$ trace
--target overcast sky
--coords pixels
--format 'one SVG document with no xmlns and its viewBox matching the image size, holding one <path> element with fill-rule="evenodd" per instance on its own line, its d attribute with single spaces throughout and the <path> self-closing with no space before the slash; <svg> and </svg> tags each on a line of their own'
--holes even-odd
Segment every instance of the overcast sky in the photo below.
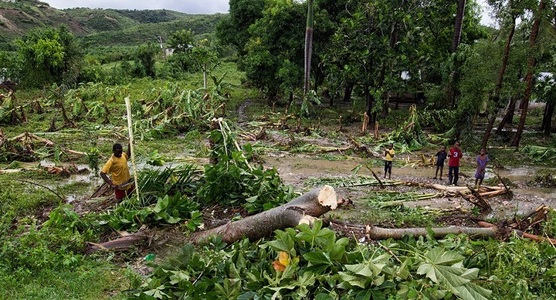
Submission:
<svg viewBox="0 0 556 300">
<path fill-rule="evenodd" d="M 159 0 L 155 1 L 149 0 L 42 0 L 51 6 L 59 9 L 79 7 L 98 8 L 131 9 L 165 9 L 177 11 L 190 14 L 203 14 L 228 13 L 229 7 L 229 0 Z M 492 20 L 486 11 L 483 14 L 481 22 L 484 25 L 493 25 Z M 477 0 L 481 5 L 485 6 L 485 0 Z"/>
</svg>

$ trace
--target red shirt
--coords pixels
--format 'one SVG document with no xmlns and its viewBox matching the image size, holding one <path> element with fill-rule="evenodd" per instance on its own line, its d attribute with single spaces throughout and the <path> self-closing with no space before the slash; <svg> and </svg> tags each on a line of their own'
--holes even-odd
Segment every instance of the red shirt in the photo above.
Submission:
<svg viewBox="0 0 556 300">
<path fill-rule="evenodd" d="M 462 151 L 458 148 L 452 147 L 449 151 L 449 157 L 448 166 L 453 167 L 459 167 L 460 163 L 460 159 L 463 155 Z"/>
</svg>

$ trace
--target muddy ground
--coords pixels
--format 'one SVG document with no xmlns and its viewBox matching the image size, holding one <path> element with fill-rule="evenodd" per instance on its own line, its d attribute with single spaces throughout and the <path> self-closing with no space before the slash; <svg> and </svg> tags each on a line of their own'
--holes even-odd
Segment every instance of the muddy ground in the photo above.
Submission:
<svg viewBox="0 0 556 300">
<path fill-rule="evenodd" d="M 485 178 L 486 184 L 499 176 L 508 180 L 513 184 L 509 187 L 513 193 L 488 199 L 488 203 L 492 206 L 492 212 L 482 216 L 486 219 L 505 219 L 526 214 L 542 205 L 556 208 L 556 189 L 548 188 L 530 187 L 529 183 L 540 168 L 531 166 L 522 166 L 518 168 L 496 168 L 491 165 L 487 170 Z M 364 158 L 346 156 L 344 160 L 326 160 L 308 156 L 294 156 L 283 153 L 264 158 L 266 166 L 276 167 L 285 183 L 293 185 L 298 189 L 303 189 L 307 181 L 318 182 L 318 178 L 338 178 L 351 176 L 355 168 L 370 161 L 373 165 L 372 170 L 382 179 L 384 174 L 380 157 Z M 395 181 L 428 183 L 448 185 L 447 165 L 444 169 L 443 180 L 433 179 L 435 170 L 433 166 L 425 166 L 413 163 L 421 157 L 421 153 L 408 153 L 397 155 L 393 168 L 391 180 Z M 354 188 L 335 186 L 336 190 L 341 196 L 349 198 L 355 203 L 356 208 L 351 211 L 339 212 L 335 214 L 352 220 L 359 219 L 363 222 L 367 221 L 360 218 L 361 212 L 368 206 L 362 198 L 371 191 L 381 190 L 380 186 L 373 185 Z M 443 197 L 427 200 L 405 202 L 404 207 L 419 207 L 442 210 L 469 211 L 475 206 L 461 198 L 447 198 Z M 474 173 L 474 156 L 467 155 L 463 160 L 458 185 L 473 187 L 475 182 Z M 383 189 L 402 192 L 407 191 L 426 193 L 434 193 L 438 190 L 412 187 L 400 185 L 401 186 L 388 186 Z M 361 168 L 357 174 L 371 178 L 372 174 L 367 168 Z"/>
</svg>

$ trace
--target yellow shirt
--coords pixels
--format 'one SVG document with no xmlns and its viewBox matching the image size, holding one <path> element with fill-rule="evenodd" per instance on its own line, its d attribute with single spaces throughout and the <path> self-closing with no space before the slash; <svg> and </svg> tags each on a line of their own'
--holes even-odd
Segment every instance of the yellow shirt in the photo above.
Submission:
<svg viewBox="0 0 556 300">
<path fill-rule="evenodd" d="M 392 149 L 387 149 L 385 152 L 386 155 L 385 155 L 384 159 L 387 161 L 392 161 L 393 159 L 393 157 L 395 153 L 396 152 Z"/>
<path fill-rule="evenodd" d="M 120 184 L 125 183 L 130 179 L 130 175 L 127 163 L 128 159 L 127 153 L 122 153 L 121 157 L 115 157 L 113 154 L 111 157 L 103 167 L 101 171 L 106 174 L 110 174 L 112 182 L 116 185 L 120 185 Z M 131 188 L 129 186 L 124 189 Z"/>
</svg>

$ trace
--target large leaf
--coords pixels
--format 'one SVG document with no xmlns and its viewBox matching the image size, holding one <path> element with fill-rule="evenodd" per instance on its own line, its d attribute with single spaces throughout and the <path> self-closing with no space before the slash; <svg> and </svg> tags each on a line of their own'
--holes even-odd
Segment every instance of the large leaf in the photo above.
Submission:
<svg viewBox="0 0 556 300">
<path fill-rule="evenodd" d="M 469 283 L 455 288 L 457 291 L 458 296 L 465 300 L 485 300 L 490 299 L 489 296 L 491 295 L 492 291 L 483 288 L 473 283 Z"/>
<path fill-rule="evenodd" d="M 472 283 L 471 280 L 477 278 L 479 269 L 467 269 L 462 266 L 461 262 L 463 257 L 453 252 L 445 251 L 441 248 L 434 248 L 426 254 L 427 261 L 422 263 L 418 268 L 417 273 L 425 276 L 434 282 L 446 286 L 450 291 L 464 299 L 472 300 L 473 299 L 487 299 L 491 292 L 483 288 Z"/>
<path fill-rule="evenodd" d="M 331 265 L 333 264 L 328 254 L 327 253 L 319 252 L 308 252 L 303 255 L 304 258 L 312 265 Z"/>
<path fill-rule="evenodd" d="M 360 276 L 352 275 L 348 273 L 344 272 L 338 272 L 338 273 L 343 281 L 349 285 L 348 287 L 343 284 L 338 285 L 342 288 L 349 288 L 349 286 L 350 286 L 354 286 L 362 288 L 367 288 L 368 284 L 370 280 L 364 277 Z"/>
<path fill-rule="evenodd" d="M 454 252 L 450 251 L 445 251 L 445 249 L 441 248 L 435 248 L 431 250 L 426 254 L 426 258 L 432 263 L 436 265 L 450 265 L 463 261 L 464 257 Z"/>
<path fill-rule="evenodd" d="M 297 227 L 301 231 L 295 236 L 298 238 L 308 243 L 313 247 L 318 246 L 324 249 L 328 249 L 333 247 L 335 242 L 335 235 L 333 231 L 327 228 L 322 229 L 322 221 L 317 220 L 313 223 L 312 227 L 306 224 L 302 224 Z"/>
</svg>

